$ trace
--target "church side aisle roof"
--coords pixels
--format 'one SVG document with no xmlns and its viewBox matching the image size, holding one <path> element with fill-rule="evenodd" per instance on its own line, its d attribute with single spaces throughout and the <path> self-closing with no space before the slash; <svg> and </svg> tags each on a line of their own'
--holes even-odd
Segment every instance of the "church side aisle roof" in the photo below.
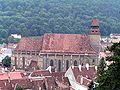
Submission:
<svg viewBox="0 0 120 90">
<path fill-rule="evenodd" d="M 42 38 L 35 38 L 25 37 L 21 39 L 17 46 L 15 50 L 18 51 L 40 51 L 42 48 Z"/>
</svg>

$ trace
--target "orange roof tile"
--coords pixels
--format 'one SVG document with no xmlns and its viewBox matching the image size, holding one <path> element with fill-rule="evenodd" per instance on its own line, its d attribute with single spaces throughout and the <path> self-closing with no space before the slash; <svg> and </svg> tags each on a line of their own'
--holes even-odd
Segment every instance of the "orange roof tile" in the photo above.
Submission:
<svg viewBox="0 0 120 90">
<path fill-rule="evenodd" d="M 97 71 L 96 72 L 95 67 L 89 67 L 89 69 L 88 71 L 86 67 L 81 67 L 81 72 L 78 66 L 74 66 L 73 68 L 71 67 L 76 80 L 78 82 L 83 85 L 88 86 L 92 80 L 94 78 L 95 78 Z"/>
<path fill-rule="evenodd" d="M 92 25 L 90 26 L 99 26 L 99 22 L 98 19 L 94 18 L 92 21 Z"/>
<path fill-rule="evenodd" d="M 46 70 L 36 70 L 34 71 L 33 71 L 31 75 L 32 77 L 41 76 L 49 76 L 50 74 L 50 72 Z"/>
<path fill-rule="evenodd" d="M 71 67 L 74 75 L 77 81 L 77 77 L 82 75 L 82 76 L 87 78 L 90 79 L 94 78 L 96 76 L 96 72 L 97 72 L 95 69 L 95 67 L 89 67 L 89 69 L 88 71 L 86 67 L 81 67 L 81 71 L 80 71 L 78 66 L 74 66 L 74 68 Z"/>
<path fill-rule="evenodd" d="M 23 74 L 20 72 L 3 72 L 5 73 L 0 73 L 0 80 L 13 79 L 22 79 L 23 78 Z"/>
<path fill-rule="evenodd" d="M 96 51 L 91 47 L 90 42 L 88 35 L 72 34 L 46 34 L 41 38 L 22 38 L 20 42 L 18 44 L 15 50 L 26 51 L 40 51 L 44 53 L 56 53 L 54 52 L 59 53 L 85 53 L 96 54 Z"/>
<path fill-rule="evenodd" d="M 25 37 L 21 39 L 17 46 L 15 50 L 26 51 L 40 51 L 42 46 L 42 38 L 35 38 Z"/>
<path fill-rule="evenodd" d="M 0 73 L 0 80 L 4 80 L 8 79 L 8 75 L 5 73 Z"/>
<path fill-rule="evenodd" d="M 68 53 L 66 52 L 71 53 L 86 53 L 84 52 L 91 53 L 96 53 L 91 46 L 90 43 L 89 37 L 87 35 L 73 34 L 45 34 L 43 40 L 42 52 L 63 52 Z"/>
</svg>

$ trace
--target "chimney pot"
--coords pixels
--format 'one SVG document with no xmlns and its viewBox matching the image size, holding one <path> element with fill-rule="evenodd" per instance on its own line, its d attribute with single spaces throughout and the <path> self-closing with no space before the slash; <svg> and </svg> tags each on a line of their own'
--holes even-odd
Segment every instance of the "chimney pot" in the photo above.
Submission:
<svg viewBox="0 0 120 90">
<path fill-rule="evenodd" d="M 80 71 L 83 71 L 81 69 L 81 65 L 78 66 Z"/>
<path fill-rule="evenodd" d="M 89 64 L 87 62 L 86 67 L 88 71 L 89 69 Z"/>
</svg>

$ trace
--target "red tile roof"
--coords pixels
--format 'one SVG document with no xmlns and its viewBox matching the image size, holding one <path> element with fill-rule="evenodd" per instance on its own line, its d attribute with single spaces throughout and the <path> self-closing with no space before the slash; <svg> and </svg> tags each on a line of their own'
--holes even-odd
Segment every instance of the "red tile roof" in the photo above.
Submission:
<svg viewBox="0 0 120 90">
<path fill-rule="evenodd" d="M 23 51 L 40 51 L 42 47 L 42 38 L 35 38 L 25 37 L 21 39 L 17 46 L 15 50 L 20 51 L 18 50 Z"/>
<path fill-rule="evenodd" d="M 50 72 L 46 70 L 36 70 L 32 72 L 31 77 L 42 76 L 50 76 Z"/>
<path fill-rule="evenodd" d="M 86 67 L 81 67 L 81 71 L 78 66 L 73 66 L 75 67 L 71 67 L 72 71 L 77 82 L 81 84 L 82 85 L 88 86 L 95 77 L 97 72 L 95 69 L 95 67 L 89 67 L 88 71 Z"/>
<path fill-rule="evenodd" d="M 17 48 L 16 46 L 16 50 L 25 51 L 40 51 L 44 53 L 56 53 L 54 52 L 59 53 L 85 53 L 96 54 L 96 52 L 92 47 L 90 44 L 90 41 L 88 35 L 72 34 L 46 34 L 41 38 L 22 38 L 20 42 L 19 41 Z"/>
<path fill-rule="evenodd" d="M 90 26 L 99 26 L 99 22 L 98 19 L 94 18 L 92 21 L 92 25 Z"/>
<path fill-rule="evenodd" d="M 89 67 L 89 69 L 88 71 L 86 67 L 81 67 L 81 72 L 78 66 L 73 66 L 75 67 L 71 67 L 74 75 L 77 81 L 77 78 L 80 76 L 86 77 L 88 79 L 93 79 L 96 75 L 96 71 L 95 67 Z"/>
<path fill-rule="evenodd" d="M 51 76 L 60 81 L 62 81 L 63 75 L 64 77 L 65 72 L 53 72 L 52 71 Z"/>
<path fill-rule="evenodd" d="M 7 80 L 8 78 L 8 74 L 6 73 L 0 73 L 0 80 Z"/>
<path fill-rule="evenodd" d="M 26 88 L 31 88 L 32 86 L 32 84 L 29 79 L 25 78 L 21 79 L 19 79 L 11 80 L 12 87 L 14 88 L 17 83 L 18 85 L 19 86 Z"/>
<path fill-rule="evenodd" d="M 70 53 L 68 52 L 75 53 L 85 53 L 87 50 L 87 53 L 95 53 L 93 49 L 92 49 L 90 45 L 88 36 L 87 35 L 73 34 L 45 34 L 44 37 L 43 41 L 42 52 L 66 52 Z"/>
<path fill-rule="evenodd" d="M 59 87 L 63 90 L 64 89 L 65 90 L 69 90 L 69 86 L 66 85 L 58 81 L 56 81 L 56 82 L 58 86 Z"/>
<path fill-rule="evenodd" d="M 0 80 L 0 90 L 10 90 L 11 88 L 11 86 L 8 80 Z"/>
<path fill-rule="evenodd" d="M 56 86 L 55 79 L 53 77 L 49 76 L 50 77 L 45 77 L 45 83 L 47 87 L 47 90 L 53 90 Z"/>
<path fill-rule="evenodd" d="M 22 79 L 24 76 L 24 74 L 20 72 L 8 72 L 10 73 L 6 72 L 4 73 L 0 73 L 0 80 L 5 80 L 10 79 L 14 80 L 12 79 Z"/>
<path fill-rule="evenodd" d="M 56 88 L 61 88 L 61 90 L 69 90 L 70 87 L 68 86 L 70 85 L 69 82 L 68 78 L 61 76 L 64 75 L 64 72 L 61 72 L 60 75 L 58 75 L 59 71 L 57 74 L 57 72 L 53 74 L 50 74 L 49 71 L 45 70 L 37 70 L 32 73 L 34 75 L 38 75 L 38 76 L 39 77 L 39 75 L 42 75 L 44 76 L 44 78 L 30 78 L 28 77 L 22 78 L 22 74 L 19 72 L 9 72 L 9 75 L 8 73 L 4 73 L 2 74 L 6 75 L 7 79 L 6 80 L 4 76 L 2 80 L 0 80 L 0 89 L 5 90 L 12 90 L 14 89 L 16 85 L 20 86 L 26 89 L 38 90 L 41 86 L 41 89 L 45 89 L 52 90 Z M 56 80 L 55 76 L 56 77 L 58 76 L 62 78 L 62 80 Z M 10 78 L 11 79 L 8 79 L 8 75 Z M 20 73 L 21 75 L 21 76 L 19 75 Z M 2 78 L 1 76 L 0 78 Z"/>
<path fill-rule="evenodd" d="M 85 77 L 81 77 L 80 80 L 80 84 L 82 85 L 89 86 L 92 80 L 88 79 Z"/>
</svg>

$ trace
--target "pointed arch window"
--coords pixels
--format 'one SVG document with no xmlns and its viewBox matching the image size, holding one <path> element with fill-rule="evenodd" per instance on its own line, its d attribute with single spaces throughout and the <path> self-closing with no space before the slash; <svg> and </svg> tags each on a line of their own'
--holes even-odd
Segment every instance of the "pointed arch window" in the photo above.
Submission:
<svg viewBox="0 0 120 90">
<path fill-rule="evenodd" d="M 53 66 L 54 64 L 53 60 L 50 61 L 50 66 Z"/>
<path fill-rule="evenodd" d="M 61 60 L 59 60 L 58 63 L 58 71 L 61 71 Z"/>
<path fill-rule="evenodd" d="M 74 66 L 77 66 L 77 61 L 75 59 L 74 64 Z"/>
<path fill-rule="evenodd" d="M 23 66 L 23 70 L 25 67 L 25 57 L 22 57 Z"/>
<path fill-rule="evenodd" d="M 66 60 L 66 70 L 68 70 L 69 66 L 69 62 L 70 61 Z"/>
<path fill-rule="evenodd" d="M 17 57 L 14 57 L 15 62 L 14 64 L 16 67 L 17 63 Z"/>
</svg>

